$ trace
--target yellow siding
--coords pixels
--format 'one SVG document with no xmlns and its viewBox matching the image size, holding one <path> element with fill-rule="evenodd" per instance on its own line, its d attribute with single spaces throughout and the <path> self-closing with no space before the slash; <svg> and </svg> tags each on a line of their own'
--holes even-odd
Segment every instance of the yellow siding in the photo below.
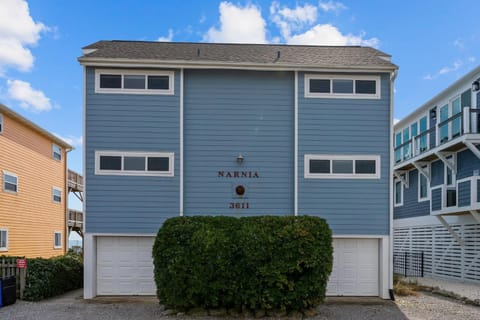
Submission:
<svg viewBox="0 0 480 320">
<path fill-rule="evenodd" d="M 52 141 L 39 133 L 3 114 L 3 131 L 0 136 L 0 229 L 8 229 L 8 251 L 0 254 L 33 257 L 50 257 L 64 254 L 67 246 L 66 235 L 66 201 L 67 197 L 66 182 L 66 154 L 64 148 L 62 154 L 62 162 L 52 159 Z M 16 174 L 18 178 L 18 192 L 14 194 L 3 191 L 3 170 Z M 62 203 L 53 203 L 52 198 L 52 187 L 59 187 L 62 191 Z M 62 249 L 54 249 L 54 231 L 62 231 Z"/>
</svg>

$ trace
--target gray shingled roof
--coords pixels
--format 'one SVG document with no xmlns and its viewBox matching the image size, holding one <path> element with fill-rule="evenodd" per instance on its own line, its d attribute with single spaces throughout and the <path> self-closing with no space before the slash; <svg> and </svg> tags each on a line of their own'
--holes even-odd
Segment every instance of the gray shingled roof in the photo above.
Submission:
<svg viewBox="0 0 480 320">
<path fill-rule="evenodd" d="M 102 61 L 131 62 L 174 63 L 191 65 L 203 64 L 243 65 L 289 67 L 346 68 L 371 69 L 384 69 L 388 70 L 397 69 L 397 66 L 390 62 L 390 55 L 370 47 L 352 46 L 308 46 L 286 45 L 242 44 L 185 43 L 165 42 L 121 41 L 100 41 L 83 48 L 84 55 L 79 58 L 80 63 L 85 65 Z"/>
</svg>

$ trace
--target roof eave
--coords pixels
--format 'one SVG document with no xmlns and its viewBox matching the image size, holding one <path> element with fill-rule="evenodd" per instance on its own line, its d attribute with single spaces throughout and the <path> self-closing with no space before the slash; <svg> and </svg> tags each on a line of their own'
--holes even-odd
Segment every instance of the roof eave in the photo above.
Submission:
<svg viewBox="0 0 480 320">
<path fill-rule="evenodd" d="M 444 99 L 444 98 L 452 93 L 452 91 L 456 90 L 466 81 L 468 81 L 476 77 L 477 74 L 480 74 L 480 65 L 459 79 L 423 104 L 412 112 L 403 118 L 394 126 L 396 130 L 401 127 L 423 114 L 436 104 L 440 100 Z"/>
<path fill-rule="evenodd" d="M 395 64 L 381 66 L 383 65 L 371 66 L 333 65 L 316 65 L 298 64 L 276 63 L 255 63 L 203 61 L 176 60 L 126 59 L 79 57 L 78 61 L 84 66 L 107 67 L 141 67 L 145 68 L 156 67 L 183 68 L 187 67 L 192 68 L 213 68 L 234 69 L 287 70 L 329 70 L 348 71 L 355 70 L 361 72 L 390 72 L 399 69 Z"/>
<path fill-rule="evenodd" d="M 74 147 L 69 144 L 62 139 L 46 130 L 29 120 L 12 110 L 4 105 L 0 103 L 0 113 L 4 114 L 23 124 L 41 134 L 60 146 L 61 146 L 68 150 L 74 150 Z"/>
</svg>

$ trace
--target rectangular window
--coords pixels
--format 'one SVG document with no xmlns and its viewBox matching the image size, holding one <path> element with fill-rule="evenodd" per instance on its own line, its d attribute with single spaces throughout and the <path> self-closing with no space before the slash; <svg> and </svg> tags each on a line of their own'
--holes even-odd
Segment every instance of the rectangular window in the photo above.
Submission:
<svg viewBox="0 0 480 320">
<path fill-rule="evenodd" d="M 454 172 L 446 165 L 444 165 L 444 175 L 445 179 L 444 184 L 445 182 L 446 186 L 455 186 L 456 182 L 456 176 Z M 446 157 L 447 161 L 448 161 L 453 164 L 454 162 L 454 155 L 452 155 Z"/>
<path fill-rule="evenodd" d="M 52 144 L 52 157 L 56 160 L 61 161 L 62 157 L 62 148 L 59 146 L 55 144 Z"/>
<path fill-rule="evenodd" d="M 423 152 L 427 150 L 427 144 L 428 134 L 423 134 L 423 133 L 427 131 L 427 116 L 424 116 L 419 120 L 420 134 L 422 134 L 419 140 L 417 140 L 418 148 L 419 148 L 419 152 Z"/>
<path fill-rule="evenodd" d="M 8 233 L 7 229 L 0 229 L 0 251 L 8 251 Z"/>
<path fill-rule="evenodd" d="M 55 249 L 59 249 L 62 248 L 62 232 L 58 231 L 55 231 L 54 234 L 54 247 Z"/>
<path fill-rule="evenodd" d="M 403 130 L 403 143 L 407 143 L 407 144 L 404 145 L 403 150 L 403 158 L 405 159 L 409 159 L 410 157 L 410 144 L 408 143 L 407 142 L 410 140 L 410 132 L 408 127 Z"/>
<path fill-rule="evenodd" d="M 99 79 L 100 81 L 100 88 L 105 89 L 121 89 L 122 85 L 122 79 L 121 75 L 101 74 Z"/>
<path fill-rule="evenodd" d="M 173 165 L 174 163 L 174 153 L 162 153 L 140 152 L 100 151 L 95 151 L 95 174 L 102 175 L 145 175 L 168 176 L 174 176 L 174 171 Z"/>
<path fill-rule="evenodd" d="M 377 84 L 375 80 L 356 80 L 355 83 L 356 93 L 359 94 L 366 94 L 375 95 L 377 92 Z"/>
<path fill-rule="evenodd" d="M 145 75 L 125 75 L 124 78 L 124 88 L 127 89 L 145 89 Z"/>
<path fill-rule="evenodd" d="M 324 174 L 328 174 L 331 172 L 330 165 L 330 160 L 319 160 L 311 159 L 310 162 L 310 173 L 314 173 L 313 174 L 317 173 Z"/>
<path fill-rule="evenodd" d="M 0 114 L 0 133 L 4 132 L 3 131 L 3 116 L 4 115 Z"/>
<path fill-rule="evenodd" d="M 52 201 L 57 203 L 61 203 L 62 199 L 62 191 L 61 189 L 57 187 L 53 187 L 52 190 Z"/>
<path fill-rule="evenodd" d="M 3 191 L 15 193 L 19 192 L 18 191 L 18 176 L 12 173 L 6 172 L 8 171 L 3 171 Z"/>
<path fill-rule="evenodd" d="M 403 189 L 402 182 L 398 180 L 395 180 L 395 204 L 394 202 L 395 207 L 404 205 L 403 204 Z"/>
<path fill-rule="evenodd" d="M 124 70 L 116 69 L 108 70 L 96 69 L 96 80 L 95 93 L 110 93 L 133 94 L 155 94 L 174 95 L 174 71 L 130 70 Z"/>
<path fill-rule="evenodd" d="M 401 161 L 402 161 L 402 148 L 398 148 L 402 143 L 402 136 L 401 132 L 400 132 L 395 135 L 395 162 L 397 163 Z"/>
<path fill-rule="evenodd" d="M 349 179 L 376 179 L 380 178 L 380 156 L 372 155 L 320 155 L 306 154 L 304 164 L 304 178 Z"/>
<path fill-rule="evenodd" d="M 419 182 L 418 191 L 418 201 L 424 201 L 429 200 L 429 185 L 427 177 L 422 173 L 419 170 L 418 175 L 418 184 Z M 428 165 L 420 167 L 426 172 L 429 173 L 429 167 Z"/>
<path fill-rule="evenodd" d="M 332 93 L 345 94 L 353 94 L 353 80 L 335 79 L 332 80 L 333 85 L 332 89 Z"/>
<path fill-rule="evenodd" d="M 305 74 L 305 97 L 310 98 L 339 98 L 372 99 L 380 99 L 380 77 L 376 76 L 350 76 Z"/>
<path fill-rule="evenodd" d="M 168 76 L 155 76 L 151 75 L 149 76 L 148 77 L 148 89 L 157 90 L 168 90 L 170 85 L 170 77 Z"/>
</svg>

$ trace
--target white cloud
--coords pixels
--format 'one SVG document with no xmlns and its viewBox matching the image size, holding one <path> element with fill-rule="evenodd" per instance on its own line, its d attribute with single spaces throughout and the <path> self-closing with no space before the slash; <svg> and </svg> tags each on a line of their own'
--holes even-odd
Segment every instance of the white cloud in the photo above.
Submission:
<svg viewBox="0 0 480 320">
<path fill-rule="evenodd" d="M 465 47 L 465 46 L 462 40 L 460 39 L 456 39 L 453 43 L 454 46 L 460 49 L 464 49 Z"/>
<path fill-rule="evenodd" d="M 323 11 L 328 12 L 333 12 L 337 14 L 341 13 L 339 12 L 348 8 L 341 2 L 336 2 L 332 0 L 330 0 L 327 2 L 320 1 L 319 4 L 319 6 Z"/>
<path fill-rule="evenodd" d="M 299 30 L 304 26 L 313 24 L 317 18 L 317 7 L 307 4 L 303 6 L 298 6 L 293 9 L 286 7 L 281 8 L 279 2 L 272 2 L 270 8 L 270 12 L 272 21 L 276 24 L 284 38 L 289 38 L 292 32 Z"/>
<path fill-rule="evenodd" d="M 400 121 L 400 119 L 394 118 L 393 121 L 394 126 L 396 124 Z"/>
<path fill-rule="evenodd" d="M 465 64 L 462 60 L 455 60 L 451 66 L 447 66 L 443 67 L 437 72 L 433 74 L 428 74 L 422 78 L 425 80 L 433 80 L 439 77 L 440 76 L 445 75 L 458 70 Z M 471 61 L 469 57 L 469 62 L 473 62 L 476 60 Z"/>
<path fill-rule="evenodd" d="M 221 2 L 219 7 L 220 15 L 220 25 L 219 29 L 214 27 L 210 28 L 204 36 L 204 41 L 211 42 L 247 43 L 267 43 L 266 36 L 266 23 L 261 14 L 260 8 L 252 4 L 248 4 L 244 7 L 235 5 L 229 2 Z"/>
<path fill-rule="evenodd" d="M 56 136 L 72 146 L 78 148 L 82 146 L 83 144 L 83 137 L 81 136 L 78 137 L 73 135 L 62 136 L 62 135 L 56 133 L 52 133 Z"/>
<path fill-rule="evenodd" d="M 364 39 L 366 33 L 362 32 L 358 35 L 348 34 L 344 35 L 334 26 L 330 24 L 319 24 L 304 33 L 291 36 L 287 41 L 288 44 L 318 45 L 335 45 L 339 46 L 354 45 L 359 45 L 375 47 L 379 47 L 379 40 L 376 38 Z"/>
<path fill-rule="evenodd" d="M 14 68 L 24 72 L 30 70 L 33 65 L 34 57 L 28 47 L 34 46 L 39 42 L 41 32 L 50 30 L 43 23 L 34 21 L 30 15 L 29 8 L 27 2 L 23 0 L 0 0 L 0 73 L 2 73 L 8 68 Z"/>
<path fill-rule="evenodd" d="M 172 29 L 169 29 L 168 32 L 168 36 L 164 37 L 164 36 L 159 37 L 157 41 L 164 42 L 171 42 L 173 40 L 173 36 L 174 34 Z"/>
<path fill-rule="evenodd" d="M 19 80 L 7 80 L 7 84 L 8 88 L 7 90 L 9 97 L 20 102 L 20 107 L 26 110 L 37 112 L 48 111 L 52 109 L 52 105 L 50 100 L 42 91 L 33 89 L 30 84 L 30 83 Z"/>
<path fill-rule="evenodd" d="M 473 56 L 469 56 L 471 57 L 468 57 L 468 61 L 471 63 L 475 62 L 476 60 L 477 59 Z"/>
</svg>

